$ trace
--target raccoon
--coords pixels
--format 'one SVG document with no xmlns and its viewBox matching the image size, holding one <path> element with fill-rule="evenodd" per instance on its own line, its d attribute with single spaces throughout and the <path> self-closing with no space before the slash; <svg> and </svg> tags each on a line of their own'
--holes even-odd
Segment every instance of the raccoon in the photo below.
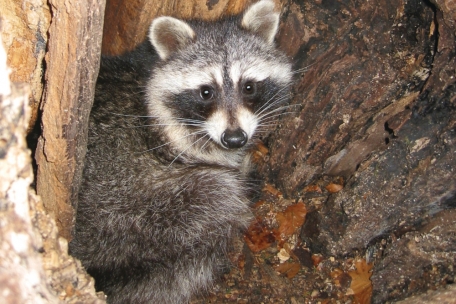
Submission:
<svg viewBox="0 0 456 304">
<path fill-rule="evenodd" d="M 274 11 L 274 3 L 269 0 L 261 0 L 253 5 L 240 15 L 213 22 L 184 21 L 170 17 L 157 17 L 151 24 L 148 39 L 135 50 L 119 57 L 102 58 L 93 107 L 90 115 L 88 144 L 82 183 L 79 192 L 74 237 L 70 244 L 70 253 L 79 259 L 95 280 L 97 290 L 103 290 L 109 303 L 187 303 L 192 295 L 209 287 L 226 265 L 231 236 L 247 226 L 251 218 L 248 199 L 250 160 L 248 152 L 257 135 L 272 122 L 287 102 L 292 77 L 290 60 L 274 46 L 274 39 L 278 30 L 279 14 Z"/>
</svg>

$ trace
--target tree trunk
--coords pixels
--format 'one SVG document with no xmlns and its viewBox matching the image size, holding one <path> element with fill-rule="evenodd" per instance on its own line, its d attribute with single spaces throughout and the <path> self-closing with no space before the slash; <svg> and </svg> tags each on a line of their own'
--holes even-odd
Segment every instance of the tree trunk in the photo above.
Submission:
<svg viewBox="0 0 456 304">
<path fill-rule="evenodd" d="M 320 253 L 326 256 L 346 257 L 365 256 L 375 263 L 371 279 L 373 284 L 373 303 L 395 300 L 427 288 L 453 282 L 455 261 L 456 201 L 456 153 L 455 18 L 456 6 L 451 2 L 437 0 L 432 4 L 425 1 L 383 1 L 309 1 L 304 4 L 291 3 L 282 27 L 281 44 L 297 62 L 296 69 L 306 69 L 298 74 L 292 104 L 296 105 L 296 112 L 283 117 L 280 126 L 268 140 L 270 161 L 259 166 L 261 174 L 289 198 L 300 199 L 316 210 L 307 215 L 308 220 L 300 236 L 312 253 Z M 344 190 L 334 194 L 324 191 L 318 198 L 318 206 L 313 205 L 317 195 L 307 190 L 313 185 L 325 186 L 330 181 L 343 181 Z"/>
<path fill-rule="evenodd" d="M 66 239 L 58 237 L 58 231 L 53 219 L 46 214 L 40 199 L 29 187 L 34 178 L 31 164 L 30 151 L 27 147 L 25 137 L 31 110 L 28 104 L 29 87 L 22 85 L 10 85 L 5 53 L 0 38 L 0 184 L 0 303 L 59 303 L 63 301 L 69 303 L 104 303 L 102 294 L 99 299 L 95 294 L 94 281 L 85 272 L 80 263 L 68 255 L 67 250 L 68 246 Z"/>
<path fill-rule="evenodd" d="M 46 209 L 56 220 L 60 235 L 70 240 L 74 217 L 73 205 L 77 206 L 77 195 L 81 177 L 86 147 L 88 118 L 93 101 L 95 82 L 98 74 L 105 2 L 104 0 L 81 1 L 77 0 L 66 1 L 60 0 L 50 0 L 53 21 L 49 29 L 48 52 L 46 56 L 45 91 L 43 96 L 42 115 L 42 132 L 35 155 L 38 166 L 37 181 L 37 192 L 42 198 Z"/>
</svg>

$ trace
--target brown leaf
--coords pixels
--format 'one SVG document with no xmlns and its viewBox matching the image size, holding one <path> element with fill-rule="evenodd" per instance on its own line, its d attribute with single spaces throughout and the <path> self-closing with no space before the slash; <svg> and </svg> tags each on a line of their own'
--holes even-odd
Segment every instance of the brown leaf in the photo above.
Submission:
<svg viewBox="0 0 456 304">
<path fill-rule="evenodd" d="M 250 226 L 244 236 L 244 240 L 252 252 L 258 252 L 269 247 L 275 240 L 273 233 L 267 228 L 261 220 L 262 219 L 256 219 Z"/>
<path fill-rule="evenodd" d="M 238 267 L 241 272 L 243 272 L 245 267 L 245 256 L 242 254 L 241 254 L 238 260 Z"/>
<path fill-rule="evenodd" d="M 373 287 L 370 278 L 372 274 L 371 271 L 373 264 L 367 264 L 364 259 L 356 259 L 355 264 L 356 270 L 350 271 L 348 273 L 352 279 L 350 287 L 354 294 L 355 303 L 362 304 L 367 304 L 371 303 L 372 291 Z"/>
<path fill-rule="evenodd" d="M 320 187 L 321 186 L 315 185 L 309 185 L 304 188 L 304 192 L 313 192 L 322 193 L 322 191 Z"/>
<path fill-rule="evenodd" d="M 320 254 L 313 254 L 311 257 L 312 261 L 314 266 L 318 266 L 323 260 L 323 256 Z"/>
<path fill-rule="evenodd" d="M 253 157 L 253 162 L 257 163 L 257 164 L 262 162 L 267 161 L 268 156 L 268 149 L 260 140 L 256 145 L 252 155 Z"/>
<path fill-rule="evenodd" d="M 348 288 L 352 280 L 350 276 L 345 272 L 342 270 L 338 268 L 335 268 L 330 274 L 330 275 L 333 280 L 335 286 L 339 288 Z"/>
<path fill-rule="evenodd" d="M 263 191 L 267 192 L 277 197 L 282 196 L 282 193 L 277 189 L 273 186 L 269 184 L 266 184 L 264 188 L 263 187 Z"/>
<path fill-rule="evenodd" d="M 334 279 L 341 275 L 344 272 L 341 269 L 337 268 L 336 268 L 332 270 L 330 274 L 331 278 Z"/>
<path fill-rule="evenodd" d="M 290 279 L 296 276 L 300 269 L 300 264 L 298 263 L 284 263 L 274 266 L 274 269 L 278 272 L 282 274 L 284 274 Z"/>
<path fill-rule="evenodd" d="M 298 246 L 291 252 L 295 255 L 292 257 L 296 260 L 300 260 L 299 261 L 301 265 L 309 268 L 313 268 L 313 263 L 311 251 L 303 249 L 302 247 Z"/>
<path fill-rule="evenodd" d="M 269 151 L 267 147 L 265 146 L 263 142 L 259 141 L 256 146 L 257 151 L 261 153 L 263 155 L 265 155 L 269 153 Z"/>
<path fill-rule="evenodd" d="M 342 190 L 343 188 L 343 186 L 338 184 L 331 183 L 329 184 L 325 187 L 328 192 L 332 193 L 336 193 Z"/>
<path fill-rule="evenodd" d="M 289 206 L 284 212 L 278 212 L 276 215 L 276 219 L 279 224 L 279 228 L 277 230 L 277 237 L 283 240 L 295 233 L 297 229 L 303 225 L 305 221 L 305 218 L 307 211 L 305 204 L 301 202 L 297 203 L 297 204 Z"/>
<path fill-rule="evenodd" d="M 257 201 L 253 207 L 254 209 L 259 207 L 263 205 L 265 202 L 266 201 L 260 200 L 258 201 Z"/>
</svg>

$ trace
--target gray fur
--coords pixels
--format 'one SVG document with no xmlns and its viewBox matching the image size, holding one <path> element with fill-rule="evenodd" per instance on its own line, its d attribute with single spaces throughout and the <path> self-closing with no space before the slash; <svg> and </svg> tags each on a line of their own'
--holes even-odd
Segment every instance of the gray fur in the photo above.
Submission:
<svg viewBox="0 0 456 304">
<path fill-rule="evenodd" d="M 170 17 L 157 18 L 152 24 L 149 37 L 158 55 L 147 41 L 134 52 L 120 57 L 103 59 L 97 84 L 95 100 L 90 119 L 88 149 L 78 205 L 74 238 L 70 245 L 70 250 L 96 279 L 96 286 L 107 294 L 109 303 L 186 303 L 193 294 L 210 286 L 220 271 L 227 266 L 226 257 L 232 235 L 248 225 L 251 217 L 247 195 L 247 175 L 250 167 L 247 151 L 260 127 L 277 114 L 276 110 L 286 101 L 291 77 L 291 67 L 287 58 L 273 47 L 270 37 L 277 32 L 277 25 L 271 25 L 269 34 L 260 33 L 246 25 L 265 16 L 264 22 L 279 22 L 269 0 L 262 0 L 241 16 L 213 23 L 194 21 L 186 23 Z M 216 94 L 201 110 L 200 118 L 183 120 L 177 113 L 187 114 L 200 104 L 196 92 L 209 84 Z M 240 93 L 246 80 L 257 83 L 262 96 L 255 97 L 263 104 L 247 106 L 245 94 Z M 224 144 L 223 133 L 241 130 L 247 136 L 247 143 L 234 147 Z M 192 100 L 197 100 L 195 105 L 189 104 Z M 171 29 L 163 34 L 165 28 Z"/>
</svg>

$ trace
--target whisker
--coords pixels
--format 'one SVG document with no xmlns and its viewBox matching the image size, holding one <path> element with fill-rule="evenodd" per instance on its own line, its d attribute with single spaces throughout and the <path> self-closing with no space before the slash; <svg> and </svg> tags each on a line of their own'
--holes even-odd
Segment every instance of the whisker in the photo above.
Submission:
<svg viewBox="0 0 456 304">
<path fill-rule="evenodd" d="M 170 144 L 181 140 L 190 136 L 191 136 L 204 133 L 206 132 L 202 130 L 199 130 L 186 135 L 179 138 L 165 143 L 150 149 L 145 150 L 141 152 L 135 152 L 135 154 L 138 153 L 142 153 L 149 152 L 151 151 L 159 148 Z"/>
<path fill-rule="evenodd" d="M 277 122 L 277 117 L 279 117 L 283 115 L 281 114 L 277 114 L 279 115 L 275 115 L 275 116 L 268 119 L 260 122 L 257 127 L 261 127 L 266 125 L 271 126 L 277 125 L 278 121 Z"/>
<path fill-rule="evenodd" d="M 181 152 L 174 158 L 168 166 L 169 168 L 179 157 L 180 156 L 189 149 L 201 140 L 207 136 L 209 135 L 207 134 L 206 134 L 200 138 L 196 140 Z"/>
<path fill-rule="evenodd" d="M 264 119 L 260 121 L 259 121 L 258 125 L 273 123 L 276 124 L 277 122 L 277 118 L 283 116 L 283 115 L 294 114 L 298 112 L 294 112 L 290 111 L 291 112 L 286 112 L 277 114 Z"/>
<path fill-rule="evenodd" d="M 158 126 L 201 126 L 202 124 L 203 123 L 193 124 L 185 124 L 181 123 L 169 124 L 162 124 L 159 123 L 155 124 L 149 124 L 137 126 L 128 127 L 131 128 L 149 127 Z"/>
<path fill-rule="evenodd" d="M 181 118 L 176 118 L 174 119 L 178 122 L 174 123 L 157 123 L 140 125 L 129 127 L 127 128 L 139 128 L 144 127 L 163 126 L 189 126 L 198 127 L 202 125 L 203 125 L 204 121 L 200 120 L 189 119 Z M 125 117 L 144 118 L 159 118 L 159 116 L 141 115 L 119 114 L 121 113 L 110 113 L 113 115 Z"/>
<path fill-rule="evenodd" d="M 266 118 L 272 114 L 288 109 L 293 107 L 296 105 L 286 105 L 288 106 L 283 106 L 275 109 L 269 112 L 265 113 L 262 115 L 257 116 L 260 121 Z M 292 112 L 296 112 L 298 111 L 294 111 Z"/>
<path fill-rule="evenodd" d="M 317 64 L 317 62 L 315 62 L 311 64 L 302 68 L 292 71 L 292 74 L 295 74 L 304 72 L 308 71 L 311 66 L 312 68 L 312 66 Z"/>
<path fill-rule="evenodd" d="M 296 111 L 288 111 L 286 112 L 280 113 L 266 117 L 265 117 L 258 122 L 263 123 L 268 121 L 276 117 L 277 117 L 288 114 L 299 113 Z"/>
<path fill-rule="evenodd" d="M 113 115 L 127 117 L 145 118 L 158 118 L 158 116 L 142 115 L 134 115 L 128 114 L 114 113 L 110 113 Z"/>
<path fill-rule="evenodd" d="M 283 86 L 281 89 L 280 89 L 272 96 L 269 98 L 269 100 L 265 103 L 266 104 L 261 107 L 260 108 L 258 111 L 262 110 L 263 106 L 267 105 L 271 100 L 272 100 L 279 94 L 284 90 L 292 86 L 291 85 L 291 84 Z"/>
<path fill-rule="evenodd" d="M 176 118 L 176 120 L 186 122 L 192 122 L 203 123 L 205 121 L 200 120 L 185 118 Z"/>
<path fill-rule="evenodd" d="M 254 113 L 254 115 L 251 120 L 256 119 L 261 123 L 264 123 L 266 118 L 272 114 L 279 111 L 282 111 L 291 106 L 283 106 L 273 110 L 265 113 L 267 110 L 283 101 L 288 99 L 288 96 L 283 96 L 272 102 L 270 102 L 274 97 L 287 87 L 288 86 L 284 86 L 284 87 L 271 97 L 269 101 Z"/>
<path fill-rule="evenodd" d="M 255 112 L 254 114 L 259 115 L 272 105 L 277 103 L 277 100 L 279 100 L 281 101 L 287 98 L 289 96 L 284 96 L 280 98 L 271 103 L 272 99 L 273 101 L 275 97 L 284 90 L 288 88 L 291 85 L 286 85 L 288 86 L 285 86 L 279 90 L 263 105 L 256 111 Z"/>
<path fill-rule="evenodd" d="M 272 108 L 277 105 L 274 103 L 269 106 L 270 107 L 265 108 L 265 111 L 261 111 L 260 113 L 255 114 L 255 115 L 258 119 L 262 119 L 262 118 L 267 116 L 272 113 L 283 110 L 285 106 L 281 106 L 276 108 Z M 276 103 L 281 103 L 279 102 L 278 102 Z M 269 111 L 266 111 L 267 110 Z"/>
<path fill-rule="evenodd" d="M 263 128 L 267 128 L 272 127 L 278 125 L 275 123 L 269 123 L 267 124 L 259 124 L 257 127 L 258 129 Z"/>
<path fill-rule="evenodd" d="M 204 151 L 203 150 L 208 143 L 209 143 L 211 139 L 209 135 L 209 137 L 208 140 L 203 144 L 200 150 L 200 151 Z"/>
<path fill-rule="evenodd" d="M 259 129 L 261 128 L 257 129 L 254 136 L 257 136 L 266 134 L 270 134 L 271 130 L 270 130 L 266 128 Z"/>
<path fill-rule="evenodd" d="M 126 117 L 145 118 L 160 118 L 160 116 L 144 115 L 134 115 L 128 114 L 114 113 L 110 113 L 113 115 Z M 184 118 L 174 118 L 175 120 L 185 122 L 199 123 L 203 123 L 203 121 L 201 120 L 190 119 Z"/>
<path fill-rule="evenodd" d="M 272 120 L 274 120 L 278 117 L 290 114 L 294 114 L 299 112 L 296 111 L 286 111 L 284 112 L 276 113 L 273 115 L 271 115 L 265 116 L 258 120 L 259 125 L 260 124 L 268 122 Z"/>
<path fill-rule="evenodd" d="M 261 111 L 257 111 L 256 110 L 255 115 L 260 115 L 269 109 L 287 100 L 288 100 L 288 96 L 283 96 L 279 98 L 274 100 L 274 101 L 266 105 L 266 107 L 262 108 Z"/>
<path fill-rule="evenodd" d="M 277 112 L 283 110 L 294 108 L 297 106 L 301 106 L 299 105 L 284 105 L 279 107 L 278 107 L 267 112 L 261 114 L 256 116 L 260 118 L 264 117 L 267 117 L 269 114 Z"/>
</svg>

